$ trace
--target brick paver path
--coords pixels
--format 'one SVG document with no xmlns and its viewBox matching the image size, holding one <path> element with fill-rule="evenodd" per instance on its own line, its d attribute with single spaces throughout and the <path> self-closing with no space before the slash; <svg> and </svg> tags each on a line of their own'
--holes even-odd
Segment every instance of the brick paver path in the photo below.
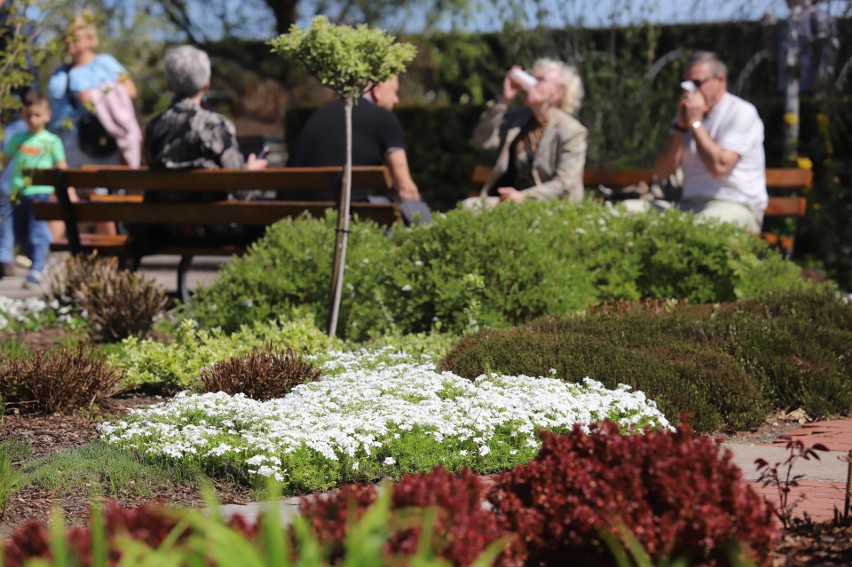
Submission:
<svg viewBox="0 0 852 567">
<path fill-rule="evenodd" d="M 822 443 L 831 451 L 838 451 L 847 452 L 852 450 L 852 419 L 837 420 L 816 422 L 804 425 L 799 429 L 786 434 L 795 439 L 799 439 L 804 442 L 806 446 L 811 446 L 816 443 Z M 782 439 L 775 439 L 770 443 L 783 445 L 787 442 Z"/>
<path fill-rule="evenodd" d="M 796 503 L 793 513 L 793 517 L 801 517 L 806 514 L 816 521 L 832 520 L 836 510 L 842 514 L 845 506 L 845 497 L 847 486 L 845 477 L 827 481 L 812 480 L 806 477 L 799 481 L 799 486 L 793 489 L 788 499 L 788 503 Z M 825 445 L 832 454 L 820 454 L 820 460 L 839 458 L 837 452 L 846 453 L 852 457 L 852 418 L 818 422 L 804 425 L 799 429 L 786 434 L 795 439 L 800 439 L 808 448 L 818 443 Z M 774 486 L 763 487 L 758 484 L 753 484 L 755 489 L 776 505 L 779 501 L 777 490 Z M 775 439 L 764 444 L 775 446 L 783 446 L 788 442 L 784 439 Z"/>
</svg>

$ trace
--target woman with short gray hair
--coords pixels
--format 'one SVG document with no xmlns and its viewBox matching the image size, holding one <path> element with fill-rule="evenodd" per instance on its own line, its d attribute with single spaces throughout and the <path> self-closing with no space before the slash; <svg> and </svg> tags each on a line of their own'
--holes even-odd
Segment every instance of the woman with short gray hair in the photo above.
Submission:
<svg viewBox="0 0 852 567">
<path fill-rule="evenodd" d="M 192 98 L 209 86 L 211 74 L 211 67 L 210 60 L 206 52 L 189 45 L 184 45 L 168 50 L 165 60 L 166 79 L 169 90 L 174 94 L 175 98 Z"/>
<path fill-rule="evenodd" d="M 170 49 L 165 58 L 165 68 L 168 87 L 173 94 L 172 104 L 166 111 L 152 119 L 147 125 L 144 149 L 148 165 L 152 169 L 264 169 L 267 161 L 256 159 L 252 153 L 246 161 L 240 152 L 233 123 L 222 115 L 202 108 L 201 104 L 203 97 L 210 88 L 211 67 L 208 55 L 203 51 L 192 46 L 185 45 Z"/>
<path fill-rule="evenodd" d="M 583 95 L 582 82 L 574 69 L 563 62 L 547 59 L 540 59 L 534 64 L 531 75 L 515 65 L 508 71 L 503 82 L 502 97 L 497 101 L 490 102 L 473 133 L 472 142 L 485 149 L 500 149 L 498 160 L 479 197 L 467 199 L 463 206 L 470 208 L 478 208 L 508 201 L 541 200 L 564 198 L 577 202 L 582 200 L 584 192 L 583 177 L 587 144 L 587 130 L 573 115 L 579 108 Z M 510 110 L 509 105 L 520 93 L 524 93 L 524 107 Z"/>
<path fill-rule="evenodd" d="M 219 169 L 266 169 L 267 161 L 250 154 L 246 161 L 239 149 L 234 124 L 222 115 L 202 108 L 202 99 L 210 87 L 210 60 L 206 53 L 192 46 L 186 45 L 170 49 L 164 60 L 168 87 L 174 95 L 171 106 L 147 123 L 144 150 L 149 169 L 156 170 Z M 178 225 L 169 225 L 161 228 L 135 227 L 134 240 L 141 241 L 143 247 L 178 240 L 184 244 L 191 240 L 197 240 L 205 244 L 214 244 L 220 236 L 222 241 L 233 242 L 235 230 L 245 235 L 247 243 L 257 238 L 256 232 L 246 231 L 244 227 L 216 226 L 204 226 L 200 232 L 193 227 Z M 229 194 L 221 192 L 171 192 L 159 191 L 146 193 L 145 202 L 209 202 L 229 199 Z"/>
</svg>

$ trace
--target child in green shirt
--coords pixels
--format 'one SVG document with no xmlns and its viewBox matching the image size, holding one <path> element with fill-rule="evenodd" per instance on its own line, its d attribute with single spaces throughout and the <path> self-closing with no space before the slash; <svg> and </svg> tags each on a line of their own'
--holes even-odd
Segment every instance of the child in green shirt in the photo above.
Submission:
<svg viewBox="0 0 852 567">
<path fill-rule="evenodd" d="M 24 171 L 30 169 L 66 168 L 65 153 L 63 145 L 59 137 L 46 130 L 46 126 L 51 117 L 50 107 L 47 99 L 37 91 L 31 91 L 24 97 L 24 108 L 22 115 L 29 131 L 17 134 L 10 139 L 8 145 L 8 157 L 14 159 L 14 171 L 11 185 L 13 201 L 18 201 L 14 208 L 13 217 L 15 237 L 23 252 L 32 262 L 29 272 L 23 284 L 25 288 L 36 288 L 40 283 L 51 241 L 51 234 L 48 222 L 34 219 L 33 204 L 50 200 L 54 190 L 53 186 L 37 185 L 27 185 Z"/>
</svg>

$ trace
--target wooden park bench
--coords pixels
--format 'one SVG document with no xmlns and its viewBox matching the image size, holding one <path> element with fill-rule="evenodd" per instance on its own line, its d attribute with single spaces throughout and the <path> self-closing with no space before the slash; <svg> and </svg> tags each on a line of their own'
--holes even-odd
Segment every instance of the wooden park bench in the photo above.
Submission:
<svg viewBox="0 0 852 567">
<path fill-rule="evenodd" d="M 794 168 L 768 168 L 766 172 L 766 180 L 769 197 L 768 205 L 764 215 L 764 219 L 779 218 L 804 218 L 807 206 L 806 194 L 811 186 L 814 173 L 810 170 Z M 584 186 L 591 188 L 602 186 L 614 189 L 618 189 L 642 182 L 651 183 L 654 171 L 641 169 L 625 170 L 596 170 L 586 169 L 584 173 Z M 779 247 L 788 256 L 792 253 L 794 242 L 794 235 L 779 235 L 772 232 L 764 232 L 760 235 L 769 245 Z M 476 166 L 470 180 L 479 188 L 486 183 L 490 176 L 493 168 L 489 166 Z"/>
<path fill-rule="evenodd" d="M 141 255 L 168 254 L 181 256 L 177 276 L 177 295 L 183 301 L 187 301 L 186 275 L 194 256 L 222 256 L 242 253 L 246 246 L 237 242 L 230 244 L 218 237 L 215 245 L 168 243 L 158 247 L 148 248 L 140 255 L 128 235 L 80 234 L 77 222 L 118 222 L 127 224 L 238 225 L 270 225 L 284 218 L 293 218 L 306 214 L 312 217 L 323 217 L 327 209 L 338 207 L 335 201 L 227 200 L 205 203 L 165 203 L 143 202 L 144 193 L 158 191 L 207 192 L 233 192 L 241 190 L 276 191 L 280 196 L 293 191 L 339 191 L 343 167 L 297 168 L 271 168 L 259 171 L 231 170 L 155 171 L 122 167 L 84 168 L 63 170 L 32 170 L 33 184 L 54 185 L 56 202 L 35 204 L 35 217 L 42 220 L 64 220 L 66 228 L 66 239 L 53 242 L 50 249 L 78 254 L 96 251 L 100 254 L 118 256 L 123 265 L 138 266 Z M 369 190 L 386 195 L 392 187 L 392 179 L 384 166 L 353 167 L 352 190 Z M 401 220 L 398 203 L 372 203 L 351 203 L 351 213 L 363 219 L 369 219 L 384 227 Z M 68 187 L 122 189 L 125 195 L 106 195 L 75 203 L 69 200 Z"/>
</svg>

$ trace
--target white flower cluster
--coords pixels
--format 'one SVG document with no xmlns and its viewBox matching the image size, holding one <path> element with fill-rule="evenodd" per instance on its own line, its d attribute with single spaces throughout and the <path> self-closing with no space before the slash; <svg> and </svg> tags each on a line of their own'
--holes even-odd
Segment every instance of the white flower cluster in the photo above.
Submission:
<svg viewBox="0 0 852 567">
<path fill-rule="evenodd" d="M 221 393 L 196 394 L 180 393 L 169 402 L 132 412 L 126 420 L 98 426 L 105 441 L 160 456 L 218 462 L 226 460 L 251 474 L 285 479 L 297 452 L 355 472 L 369 460 L 387 467 L 397 464 L 402 457 L 391 450 L 408 436 L 425 435 L 441 444 L 464 445 L 474 450 L 459 452 L 465 458 L 485 460 L 499 444 L 511 441 L 514 447 L 538 447 L 536 432 L 541 429 L 565 430 L 577 423 L 585 424 L 609 418 L 626 427 L 637 424 L 670 427 L 666 419 L 641 392 L 630 392 L 627 385 L 611 391 L 587 377 L 582 385 L 567 383 L 553 377 L 503 376 L 480 376 L 473 382 L 448 372 L 438 372 L 433 364 L 416 363 L 407 355 L 386 350 L 377 352 L 333 353 L 325 356 L 323 380 L 298 386 L 284 398 L 263 402 Z"/>
<path fill-rule="evenodd" d="M 0 296 L 0 330 L 5 329 L 13 323 L 22 323 L 37 318 L 44 312 L 50 310 L 56 311 L 57 315 L 57 321 L 61 323 L 67 323 L 71 321 L 71 307 L 60 307 L 59 302 L 54 300 L 49 303 L 40 298 L 32 297 L 24 299 L 14 299 Z"/>
<path fill-rule="evenodd" d="M 38 298 L 14 299 L 0 296 L 0 329 L 5 329 L 12 322 L 21 322 L 34 315 L 44 311 L 48 307 L 46 302 Z"/>
</svg>

